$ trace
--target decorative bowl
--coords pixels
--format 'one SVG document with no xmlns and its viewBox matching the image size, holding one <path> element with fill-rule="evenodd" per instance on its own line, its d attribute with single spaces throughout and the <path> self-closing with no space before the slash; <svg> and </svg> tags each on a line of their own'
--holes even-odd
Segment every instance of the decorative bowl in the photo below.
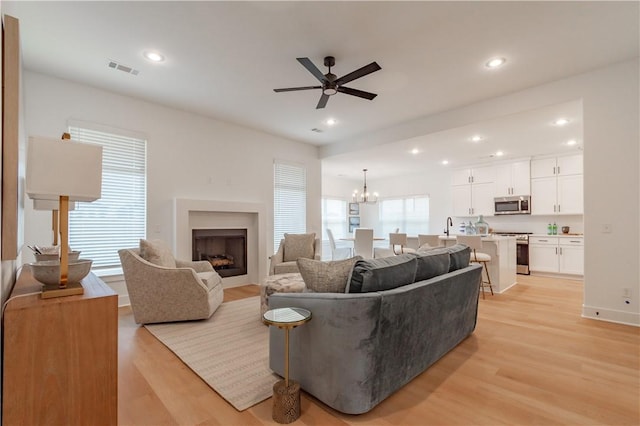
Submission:
<svg viewBox="0 0 640 426">
<path fill-rule="evenodd" d="M 563 226 L 561 229 L 563 234 L 568 234 L 570 230 L 570 227 L 568 226 Z"/>
<path fill-rule="evenodd" d="M 35 279 L 40 282 L 47 285 L 55 285 L 59 284 L 60 272 L 60 264 L 59 260 L 52 260 L 50 261 L 41 261 L 28 264 Z M 92 260 L 86 259 L 79 259 L 72 262 L 70 260 L 68 267 L 68 283 L 75 283 L 79 282 L 88 275 L 91 269 Z"/>
<path fill-rule="evenodd" d="M 57 251 L 53 253 L 40 253 L 42 254 L 34 253 L 36 262 L 47 261 L 55 261 L 59 260 L 59 255 Z M 79 260 L 80 251 L 70 251 L 68 255 L 69 262 L 73 262 Z"/>
</svg>

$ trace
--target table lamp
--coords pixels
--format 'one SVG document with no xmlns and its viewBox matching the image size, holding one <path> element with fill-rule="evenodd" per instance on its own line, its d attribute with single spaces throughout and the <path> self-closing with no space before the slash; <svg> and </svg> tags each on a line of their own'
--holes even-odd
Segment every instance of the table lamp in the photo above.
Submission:
<svg viewBox="0 0 640 426">
<path fill-rule="evenodd" d="M 52 223 L 53 239 L 52 246 L 58 246 L 59 224 L 59 200 L 45 200 L 33 199 L 33 209 L 43 211 L 52 211 Z M 69 202 L 68 209 L 70 211 L 75 210 L 76 203 L 72 201 L 73 202 Z"/>
<path fill-rule="evenodd" d="M 68 289 L 68 214 L 70 201 L 90 202 L 101 198 L 102 164 L 102 146 L 66 140 L 60 140 L 37 137 L 30 137 L 27 150 L 26 187 L 26 192 L 29 197 L 35 200 L 58 202 L 59 211 L 60 249 L 60 264 L 59 295 L 83 294 L 83 287 L 78 283 L 71 283 L 73 288 Z"/>
</svg>

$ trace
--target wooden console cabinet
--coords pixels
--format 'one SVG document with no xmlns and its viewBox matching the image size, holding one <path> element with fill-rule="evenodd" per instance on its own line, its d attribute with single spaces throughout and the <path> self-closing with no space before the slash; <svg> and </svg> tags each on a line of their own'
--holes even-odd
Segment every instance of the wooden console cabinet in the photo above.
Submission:
<svg viewBox="0 0 640 426">
<path fill-rule="evenodd" d="M 86 294 L 48 299 L 42 299 L 39 294 L 23 295 L 39 291 L 40 285 L 28 271 L 22 271 L 5 309 L 3 329 L 3 400 L 2 409 L 3 425 L 117 425 L 117 362 L 118 322 L 117 294 L 91 272 L 82 282 Z"/>
</svg>

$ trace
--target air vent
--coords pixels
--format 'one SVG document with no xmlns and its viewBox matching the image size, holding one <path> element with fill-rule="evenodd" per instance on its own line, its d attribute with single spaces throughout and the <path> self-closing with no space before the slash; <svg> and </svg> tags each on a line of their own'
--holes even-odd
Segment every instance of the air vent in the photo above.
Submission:
<svg viewBox="0 0 640 426">
<path fill-rule="evenodd" d="M 122 71 L 129 74 L 136 76 L 139 74 L 139 70 L 137 70 L 133 68 L 117 62 L 112 60 L 109 60 L 108 67 L 113 69 Z"/>
<path fill-rule="evenodd" d="M 311 130 L 312 132 L 321 133 L 323 132 L 323 130 L 316 128 L 312 128 Z"/>
</svg>

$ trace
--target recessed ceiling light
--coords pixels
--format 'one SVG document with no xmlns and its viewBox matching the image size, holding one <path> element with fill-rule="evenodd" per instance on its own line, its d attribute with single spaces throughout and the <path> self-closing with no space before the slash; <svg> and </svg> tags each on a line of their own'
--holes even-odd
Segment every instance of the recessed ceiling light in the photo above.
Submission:
<svg viewBox="0 0 640 426">
<path fill-rule="evenodd" d="M 336 124 L 337 124 L 337 120 L 333 119 L 334 118 L 330 118 L 325 121 L 325 122 L 328 126 L 332 126 Z"/>
<path fill-rule="evenodd" d="M 449 164 L 449 161 L 445 159 L 446 160 L 442 160 L 441 163 L 442 165 L 446 165 Z"/>
<path fill-rule="evenodd" d="M 419 153 L 420 151 L 416 148 L 415 148 L 410 151 L 411 153 L 411 154 L 415 155 Z"/>
<path fill-rule="evenodd" d="M 497 68 L 501 66 L 506 62 L 505 58 L 500 57 L 498 58 L 494 58 L 490 60 L 485 64 L 487 68 L 493 69 Z"/>
<path fill-rule="evenodd" d="M 471 141 L 476 142 L 478 142 L 482 140 L 483 139 L 482 137 L 478 135 L 475 135 L 471 137 Z"/>
<path fill-rule="evenodd" d="M 495 155 L 499 157 L 499 156 L 503 156 L 505 154 L 501 151 L 497 151 Z"/>
<path fill-rule="evenodd" d="M 577 144 L 577 141 L 574 139 L 570 140 L 569 139 L 566 143 L 566 145 L 571 146 L 573 146 Z"/>
<path fill-rule="evenodd" d="M 144 57 L 149 60 L 153 62 L 161 62 L 165 60 L 165 57 L 161 54 L 157 52 L 153 51 L 147 51 L 145 52 L 144 53 Z"/>
<path fill-rule="evenodd" d="M 569 123 L 569 120 L 565 118 L 559 118 L 555 120 L 554 123 L 557 126 L 563 126 Z"/>
</svg>

